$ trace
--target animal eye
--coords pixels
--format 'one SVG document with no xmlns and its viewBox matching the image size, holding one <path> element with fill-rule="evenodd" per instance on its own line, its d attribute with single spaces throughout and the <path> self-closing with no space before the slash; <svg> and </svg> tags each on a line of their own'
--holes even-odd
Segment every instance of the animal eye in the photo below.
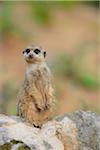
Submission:
<svg viewBox="0 0 100 150">
<path fill-rule="evenodd" d="M 25 52 L 28 53 L 30 52 L 30 49 L 26 49 Z"/>
<path fill-rule="evenodd" d="M 35 49 L 34 52 L 34 53 L 39 54 L 40 52 L 40 50 L 39 49 Z"/>
</svg>

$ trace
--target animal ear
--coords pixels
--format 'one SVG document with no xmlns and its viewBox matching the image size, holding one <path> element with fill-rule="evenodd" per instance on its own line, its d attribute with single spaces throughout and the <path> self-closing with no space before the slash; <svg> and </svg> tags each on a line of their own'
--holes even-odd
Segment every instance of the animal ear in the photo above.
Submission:
<svg viewBox="0 0 100 150">
<path fill-rule="evenodd" d="M 46 51 L 44 51 L 43 53 L 44 55 L 44 59 L 46 56 Z"/>
</svg>

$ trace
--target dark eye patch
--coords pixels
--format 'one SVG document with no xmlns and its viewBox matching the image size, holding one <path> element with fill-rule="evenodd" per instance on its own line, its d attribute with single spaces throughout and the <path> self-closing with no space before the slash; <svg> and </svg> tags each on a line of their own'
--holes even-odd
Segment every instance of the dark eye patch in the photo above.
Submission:
<svg viewBox="0 0 100 150">
<path fill-rule="evenodd" d="M 28 54 L 30 51 L 30 49 L 26 49 L 25 52 Z"/>
<path fill-rule="evenodd" d="M 41 52 L 39 49 L 35 49 L 34 51 L 37 55 L 38 54 Z"/>
</svg>

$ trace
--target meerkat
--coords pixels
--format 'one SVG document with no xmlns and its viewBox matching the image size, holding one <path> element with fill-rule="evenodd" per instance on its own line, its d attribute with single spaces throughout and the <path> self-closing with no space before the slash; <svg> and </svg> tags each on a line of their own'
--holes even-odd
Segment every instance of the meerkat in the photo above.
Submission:
<svg viewBox="0 0 100 150">
<path fill-rule="evenodd" d="M 30 45 L 32 46 L 28 46 L 23 52 L 23 55 L 26 62 L 26 66 L 25 77 L 24 81 L 19 91 L 18 97 L 17 108 L 17 116 L 18 114 L 21 118 L 25 119 L 26 122 L 28 122 L 36 127 L 41 127 L 43 123 L 44 123 L 53 117 L 54 113 L 55 115 L 56 102 L 54 94 L 54 90 L 52 82 L 52 75 L 48 66 L 47 65 L 45 60 L 46 56 L 46 51 L 45 51 L 40 47 L 36 47 L 38 46 Z"/>
</svg>

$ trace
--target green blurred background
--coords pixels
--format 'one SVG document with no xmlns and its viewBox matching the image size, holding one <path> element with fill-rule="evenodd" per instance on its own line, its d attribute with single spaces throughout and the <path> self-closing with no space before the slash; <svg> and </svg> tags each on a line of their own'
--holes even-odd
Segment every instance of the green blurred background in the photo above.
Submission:
<svg viewBox="0 0 100 150">
<path fill-rule="evenodd" d="M 88 2 L 80 1 L 66 1 L 52 2 L 46 1 L 14 2 L 0 1 L 0 113 L 12 115 L 16 114 L 16 99 L 19 88 L 24 79 L 25 63 L 22 54 L 23 49 L 31 43 L 42 46 L 47 52 L 47 62 L 51 69 L 54 76 L 55 87 L 56 95 L 57 100 L 59 101 L 58 106 L 58 115 L 67 112 L 72 112 L 79 109 L 86 110 L 91 110 L 100 113 L 99 88 L 99 76 L 98 72 L 99 66 L 99 1 L 86 1 Z"/>
</svg>

